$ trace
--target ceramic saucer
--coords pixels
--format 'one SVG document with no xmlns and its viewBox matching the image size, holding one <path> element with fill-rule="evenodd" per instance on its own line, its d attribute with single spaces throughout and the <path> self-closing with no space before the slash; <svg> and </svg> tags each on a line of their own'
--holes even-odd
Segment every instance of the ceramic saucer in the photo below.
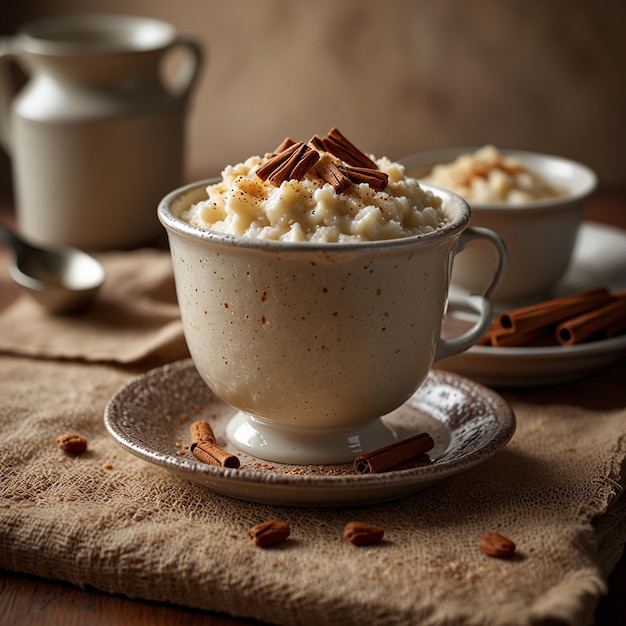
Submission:
<svg viewBox="0 0 626 626">
<path fill-rule="evenodd" d="M 226 442 L 225 429 L 235 410 L 218 399 L 208 388 L 198 374 L 191 360 L 187 359 L 154 369 L 132 380 L 112 397 L 105 410 L 104 420 L 107 430 L 119 445 L 146 461 L 162 467 L 183 478 L 202 485 L 215 492 L 235 498 L 258 503 L 310 507 L 363 505 L 391 500 L 417 491 L 440 480 L 469 469 L 485 461 L 505 446 L 515 432 L 515 416 L 506 401 L 493 391 L 453 373 L 433 370 L 416 394 L 401 407 L 383 418 L 401 438 L 422 432 L 429 432 L 435 441 L 430 465 L 380 474 L 360 475 L 355 473 L 351 464 L 333 465 L 288 465 L 263 461 L 234 449 Z M 189 423 L 202 418 L 212 424 L 219 444 L 240 456 L 240 469 L 230 469 L 203 464 L 195 459 L 185 446 L 189 444 Z"/>
<path fill-rule="evenodd" d="M 465 352 L 438 362 L 436 366 L 494 387 L 514 387 L 551 385 L 576 379 L 592 373 L 606 366 L 626 354 L 626 334 L 614 338 L 569 346 L 537 347 L 497 347 L 475 346 Z M 616 228 L 587 221 L 582 225 L 570 268 L 549 297 L 556 297 L 584 291 L 599 286 L 607 286 L 613 293 L 626 289 L 626 232 Z M 458 324 L 453 315 L 445 322 L 451 328 Z M 451 335 L 458 331 L 451 330 Z"/>
</svg>

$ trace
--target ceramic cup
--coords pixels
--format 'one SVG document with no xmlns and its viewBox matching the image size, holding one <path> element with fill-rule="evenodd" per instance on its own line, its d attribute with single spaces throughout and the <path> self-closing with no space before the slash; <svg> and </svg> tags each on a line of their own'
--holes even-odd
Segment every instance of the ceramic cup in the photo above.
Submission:
<svg viewBox="0 0 626 626">
<path fill-rule="evenodd" d="M 0 38 L 0 142 L 11 157 L 18 226 L 25 238 L 44 245 L 69 246 L 94 250 L 135 247 L 151 242 L 163 232 L 153 210 L 163 195 L 183 182 L 185 124 L 190 95 L 197 79 L 203 55 L 200 42 L 176 32 L 174 26 L 154 19 L 124 15 L 84 15 L 52 18 L 25 24 L 15 36 Z M 27 75 L 26 85 L 19 90 L 11 79 L 9 61 L 15 61 Z"/>
<path fill-rule="evenodd" d="M 563 190 L 563 195 L 546 200 L 519 205 L 471 202 L 472 225 L 493 230 L 501 236 L 507 247 L 508 258 L 506 274 L 493 294 L 493 300 L 499 308 L 509 308 L 551 297 L 551 291 L 563 276 L 569 266 L 582 222 L 587 200 L 596 187 L 596 177 L 592 170 L 582 164 L 561 157 L 523 151 L 502 149 L 501 154 L 515 158 L 530 170 L 540 175 L 554 187 Z M 455 266 L 452 278 L 452 284 L 471 291 L 482 290 L 485 285 L 485 278 L 497 264 L 497 257 L 491 248 L 477 243 L 468 247 L 463 256 Z M 448 163 L 465 154 L 473 154 L 478 147 L 447 149 L 416 154 L 402 159 L 408 175 L 421 179 L 429 174 L 435 164 Z"/>
<path fill-rule="evenodd" d="M 193 360 L 201 376 L 214 393 L 237 410 L 226 431 L 232 444 L 256 457 L 279 462 L 305 464 L 350 462 L 360 453 L 391 443 L 396 438 L 380 418 L 403 404 L 418 389 L 435 360 L 468 349 L 487 331 L 493 315 L 489 295 L 503 274 L 506 253 L 499 237 L 488 230 L 468 228 L 471 210 L 459 196 L 425 186 L 441 196 L 451 223 L 428 235 L 368 243 L 294 243 L 238 237 L 194 228 L 178 217 L 190 205 L 206 198 L 206 186 L 214 181 L 202 181 L 171 192 L 160 203 L 157 213 L 169 236 L 177 292 L 186 340 Z M 485 239 L 493 244 L 501 261 L 484 294 L 467 296 L 462 304 L 478 314 L 478 322 L 464 335 L 445 341 L 440 334 L 447 301 L 452 260 L 457 252 L 474 239 Z"/>
</svg>

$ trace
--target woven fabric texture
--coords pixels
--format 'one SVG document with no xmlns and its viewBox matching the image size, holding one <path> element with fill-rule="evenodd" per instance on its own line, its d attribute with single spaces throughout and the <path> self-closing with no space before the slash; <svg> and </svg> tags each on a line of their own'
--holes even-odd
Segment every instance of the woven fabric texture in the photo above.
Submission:
<svg viewBox="0 0 626 626">
<path fill-rule="evenodd" d="M 178 327 L 173 310 L 171 285 L 164 254 L 141 252 L 123 263 L 111 257 L 109 266 L 127 267 L 138 292 L 109 283 L 112 308 L 132 299 L 138 329 L 142 310 L 149 321 L 138 333 L 94 320 L 54 326 L 55 337 L 42 344 L 49 321 L 20 348 L 8 348 L 18 333 L 19 310 L 32 331 L 38 313 L 21 299 L 0 316 L 2 356 L 0 364 L 0 567 L 144 599 L 224 612 L 276 624 L 358 624 L 491 625 L 540 624 L 554 619 L 569 624 L 589 624 L 611 569 L 621 555 L 626 538 L 626 502 L 621 496 L 621 467 L 626 455 L 626 411 L 530 402 L 509 398 L 517 416 L 518 430 L 505 449 L 481 465 L 393 503 L 348 509 L 305 509 L 252 504 L 224 497 L 185 481 L 124 451 L 105 432 L 102 413 L 110 397 L 137 373 L 184 352 L 184 341 L 164 329 Z M 246 535 L 250 526 L 277 516 L 289 522 L 292 532 L 287 542 L 268 549 L 255 548 Z M 351 519 L 384 526 L 386 539 L 374 546 L 357 547 L 344 542 L 341 529 Z M 487 531 L 498 531 L 517 542 L 517 555 L 508 560 L 491 559 L 477 549 L 481 536 Z M 89 439 L 88 451 L 80 456 L 65 455 L 55 444 L 56 436 L 75 431 Z M 167 292 L 163 308 L 171 313 L 155 323 L 155 306 L 139 305 L 154 295 Z M 95 360 L 90 347 L 98 345 L 101 355 Z M 67 340 L 73 351 L 62 350 Z"/>
</svg>

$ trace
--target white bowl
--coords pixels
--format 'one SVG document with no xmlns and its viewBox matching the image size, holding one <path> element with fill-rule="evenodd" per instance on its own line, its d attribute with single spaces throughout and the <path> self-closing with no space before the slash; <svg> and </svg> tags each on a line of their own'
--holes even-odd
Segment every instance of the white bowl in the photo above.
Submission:
<svg viewBox="0 0 626 626">
<path fill-rule="evenodd" d="M 584 165 L 561 157 L 516 150 L 498 149 L 502 155 L 513 157 L 553 186 L 565 190 L 565 194 L 556 198 L 517 205 L 501 203 L 485 203 L 469 202 L 472 213 L 471 226 L 485 227 L 498 233 L 507 245 L 508 259 L 506 274 L 493 295 L 494 302 L 504 306 L 549 297 L 551 290 L 565 273 L 570 263 L 580 226 L 583 220 L 586 201 L 598 183 L 594 172 Z M 496 262 L 496 255 L 489 245 L 469 245 L 456 261 L 452 277 L 452 284 L 473 292 L 484 289 L 483 276 L 487 276 Z M 453 162 L 459 156 L 476 152 L 477 147 L 443 149 L 415 154 L 399 160 L 406 167 L 406 174 L 422 180 L 430 173 L 434 165 Z"/>
</svg>

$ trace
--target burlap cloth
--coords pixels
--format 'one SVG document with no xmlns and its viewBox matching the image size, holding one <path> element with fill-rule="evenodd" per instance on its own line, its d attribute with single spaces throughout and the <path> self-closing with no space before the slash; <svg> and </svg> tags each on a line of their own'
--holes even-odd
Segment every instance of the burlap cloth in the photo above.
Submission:
<svg viewBox="0 0 626 626">
<path fill-rule="evenodd" d="M 397 502 L 354 509 L 308 510 L 257 505 L 229 499 L 182 480 L 123 451 L 105 432 L 102 412 L 111 395 L 141 370 L 187 355 L 176 310 L 168 253 L 146 251 L 101 257 L 109 273 L 107 288 L 90 312 L 50 320 L 25 296 L 0 315 L 0 567 L 135 597 L 224 612 L 278 624 L 490 624 L 591 623 L 598 598 L 605 592 L 608 574 L 620 556 L 626 539 L 626 499 L 620 498 L 621 465 L 626 455 L 626 411 L 541 402 L 523 402 L 509 395 L 519 424 L 511 444 L 486 463 Z M 248 527 L 275 516 L 288 520 L 293 532 L 288 542 L 270 549 L 255 548 L 247 537 Z M 352 518 L 384 526 L 387 535 L 381 545 L 357 548 L 341 538 L 343 525 Z M 482 534 L 493 529 L 515 539 L 519 553 L 511 560 L 490 559 L 476 548 Z M 89 452 L 73 459 L 55 446 L 55 437 L 71 430 L 89 438 Z M 623 363 L 572 387 L 574 393 L 587 385 L 618 385 L 626 370 Z"/>
</svg>

